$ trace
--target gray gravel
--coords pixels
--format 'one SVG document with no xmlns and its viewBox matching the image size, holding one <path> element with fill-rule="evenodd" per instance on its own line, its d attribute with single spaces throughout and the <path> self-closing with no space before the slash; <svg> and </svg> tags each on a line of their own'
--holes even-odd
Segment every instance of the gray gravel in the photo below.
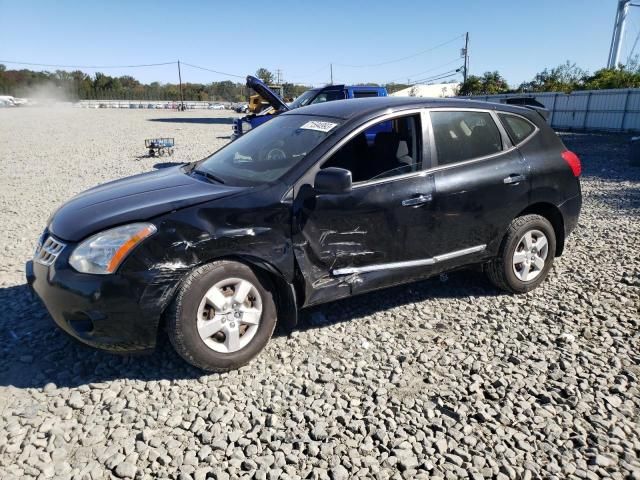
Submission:
<svg viewBox="0 0 640 480">
<path fill-rule="evenodd" d="M 149 357 L 116 357 L 76 345 L 56 329 L 41 305 L 28 297 L 22 269 L 49 214 L 72 194 L 100 182 L 154 168 L 156 162 L 195 160 L 226 141 L 230 128 L 221 112 L 198 112 L 0 109 L 0 226 L 0 312 L 0 478 L 177 478 L 181 479 L 230 478 L 282 479 L 420 478 L 629 478 L 640 479 L 640 254 L 640 170 L 627 167 L 625 136 L 564 135 L 565 143 L 583 157 L 585 205 L 580 223 L 549 278 L 539 290 L 518 298 L 495 291 L 480 273 L 461 271 L 413 285 L 322 306 L 305 312 L 303 325 L 290 335 L 278 334 L 254 363 L 225 375 L 204 375 L 181 362 L 166 341 Z M 145 136 L 175 136 L 178 146 L 173 159 L 142 159 Z M 180 122 L 149 120 L 176 117 Z"/>
</svg>

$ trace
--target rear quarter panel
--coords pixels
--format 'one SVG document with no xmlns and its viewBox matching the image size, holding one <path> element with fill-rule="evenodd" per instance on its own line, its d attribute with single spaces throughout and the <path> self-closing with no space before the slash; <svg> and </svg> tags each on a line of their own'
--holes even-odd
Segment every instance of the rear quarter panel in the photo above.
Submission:
<svg viewBox="0 0 640 480">
<path fill-rule="evenodd" d="M 521 153 L 528 163 L 529 175 L 531 182 L 531 191 L 530 204 L 541 203 L 552 203 L 558 207 L 567 200 L 575 197 L 580 194 L 580 187 L 578 178 L 574 177 L 570 167 L 561 156 L 563 151 L 567 150 L 563 143 L 553 130 L 541 120 L 537 124 L 540 130 L 518 147 Z"/>
</svg>

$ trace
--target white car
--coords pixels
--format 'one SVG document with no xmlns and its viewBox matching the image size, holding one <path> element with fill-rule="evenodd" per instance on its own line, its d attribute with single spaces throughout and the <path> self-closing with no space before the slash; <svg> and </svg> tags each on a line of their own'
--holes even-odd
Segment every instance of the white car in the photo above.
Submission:
<svg viewBox="0 0 640 480">
<path fill-rule="evenodd" d="M 224 110 L 225 108 L 225 106 L 221 104 L 210 104 L 208 107 L 208 109 L 213 110 Z"/>
</svg>

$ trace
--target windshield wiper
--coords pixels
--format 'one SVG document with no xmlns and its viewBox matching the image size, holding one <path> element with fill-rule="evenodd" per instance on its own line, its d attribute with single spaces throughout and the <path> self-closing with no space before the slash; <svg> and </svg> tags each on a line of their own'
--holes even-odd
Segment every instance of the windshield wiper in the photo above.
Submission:
<svg viewBox="0 0 640 480">
<path fill-rule="evenodd" d="M 222 184 L 226 183 L 221 178 L 213 174 L 203 170 L 199 169 L 195 169 L 191 172 L 199 174 L 205 177 L 218 183 Z"/>
</svg>

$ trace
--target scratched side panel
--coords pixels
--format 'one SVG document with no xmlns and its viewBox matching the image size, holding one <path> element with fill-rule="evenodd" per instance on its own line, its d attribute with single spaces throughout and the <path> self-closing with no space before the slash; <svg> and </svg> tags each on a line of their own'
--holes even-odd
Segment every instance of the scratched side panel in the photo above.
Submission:
<svg viewBox="0 0 640 480">
<path fill-rule="evenodd" d="M 290 207 L 279 202 L 279 193 L 265 190 L 238 198 L 218 200 L 165 215 L 153 220 L 159 231 L 136 249 L 123 265 L 121 274 L 146 279 L 144 291 L 140 292 L 141 303 L 154 310 L 164 310 L 172 298 L 182 279 L 195 267 L 223 257 L 244 257 L 270 265 L 289 281 L 293 280 L 293 256 L 290 235 Z"/>
<path fill-rule="evenodd" d="M 294 203 L 294 246 L 295 256 L 305 280 L 306 306 L 347 296 L 358 290 L 367 288 L 366 278 L 358 274 L 334 275 L 333 270 L 348 267 L 358 267 L 407 260 L 409 255 L 416 255 L 415 248 L 407 249 L 407 242 L 423 244 L 415 235 L 431 228 L 429 208 L 410 208 L 403 206 L 402 200 L 422 195 L 429 195 L 434 183 L 424 176 L 415 176 L 354 188 L 350 193 L 341 195 L 317 195 L 309 185 L 302 186 Z M 384 285 L 384 276 L 393 272 L 382 272 L 375 276 L 375 285 Z"/>
</svg>

